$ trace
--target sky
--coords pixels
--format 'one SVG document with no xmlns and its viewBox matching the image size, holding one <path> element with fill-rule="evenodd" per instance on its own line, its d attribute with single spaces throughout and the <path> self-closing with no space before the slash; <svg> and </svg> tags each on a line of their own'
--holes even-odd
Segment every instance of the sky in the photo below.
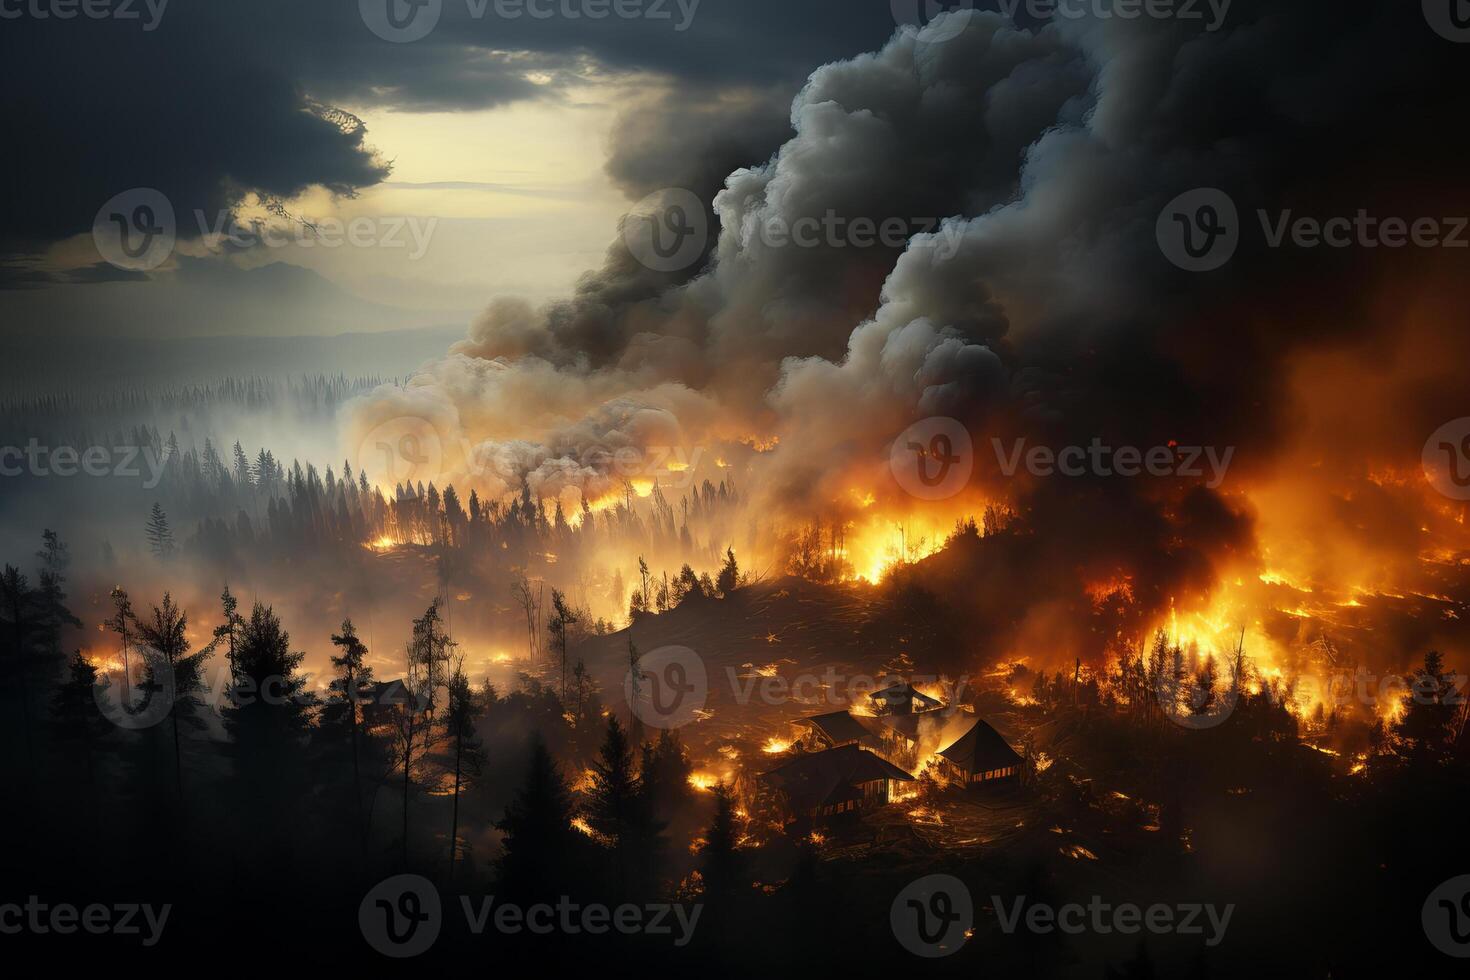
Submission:
<svg viewBox="0 0 1470 980">
<path fill-rule="evenodd" d="M 427 35 L 407 42 L 383 39 L 387 0 L 215 0 L 96 6 L 99 16 L 72 15 L 47 0 L 4 4 L 0 35 L 5 129 L 27 136 L 0 158 L 0 178 L 18 193 L 0 230 L 0 317 L 9 341 L 55 337 L 156 337 L 325 335 L 466 323 L 496 297 L 517 296 L 537 304 L 568 293 L 582 274 L 599 266 L 630 202 L 666 186 L 690 187 L 707 202 L 729 171 L 767 159 L 790 134 L 789 106 L 808 74 L 822 63 L 877 47 L 897 25 L 888 2 L 735 0 L 628 0 L 625 17 L 587 18 L 597 1 L 533 5 L 435 0 L 418 14 L 438 13 Z M 153 190 L 173 209 L 174 247 L 144 268 L 119 268 L 101 255 L 92 230 L 105 203 L 131 212 Z M 254 220 L 264 220 L 271 233 L 253 234 Z"/>
</svg>

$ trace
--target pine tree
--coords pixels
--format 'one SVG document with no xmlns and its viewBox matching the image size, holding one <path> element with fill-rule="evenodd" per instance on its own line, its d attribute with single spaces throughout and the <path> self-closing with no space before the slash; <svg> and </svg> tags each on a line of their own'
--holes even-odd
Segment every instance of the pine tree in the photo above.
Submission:
<svg viewBox="0 0 1470 980">
<path fill-rule="evenodd" d="M 134 631 L 134 616 L 128 592 L 117 587 L 111 593 L 114 609 L 114 615 L 103 623 L 109 630 L 119 635 L 124 670 L 123 671 L 121 702 L 126 704 L 133 681 L 130 666 L 130 654 Z"/>
<path fill-rule="evenodd" d="M 497 863 L 499 891 L 514 901 L 554 900 L 562 895 L 575 894 L 581 877 L 582 857 L 586 850 L 585 838 L 572 827 L 578 812 L 571 792 L 539 734 L 532 734 L 526 777 L 502 817 L 495 825 L 504 835 L 503 852 Z"/>
<path fill-rule="evenodd" d="M 221 644 L 225 645 L 227 662 L 233 670 L 237 646 L 244 621 L 238 612 L 238 601 L 226 584 L 220 597 L 223 617 L 223 622 L 213 630 L 212 649 Z"/>
<path fill-rule="evenodd" d="M 166 516 L 159 503 L 155 502 L 145 530 L 146 538 L 151 552 L 159 559 L 166 559 L 172 556 L 175 548 L 173 534 Z"/>
<path fill-rule="evenodd" d="M 202 676 L 203 664 L 210 654 L 210 648 L 191 655 L 188 651 L 186 614 L 174 604 L 170 594 L 165 593 L 161 607 L 154 606 L 152 620 L 138 622 L 138 638 L 162 660 L 149 659 L 143 686 L 148 698 L 162 695 L 170 699 L 176 783 L 176 791 L 181 799 L 183 794 L 181 732 L 181 722 L 199 730 L 205 727 L 196 710 L 201 706 L 196 694 L 203 688 Z"/>
<path fill-rule="evenodd" d="M 732 547 L 727 548 L 725 560 L 716 579 L 716 586 L 721 596 L 728 597 L 739 588 L 741 583 L 739 569 Z"/>
<path fill-rule="evenodd" d="M 692 794 L 689 779 L 693 771 L 693 764 L 677 732 L 671 729 L 661 729 L 655 741 L 643 743 L 640 776 L 644 796 L 648 799 L 652 814 L 659 820 L 670 821 L 692 800 Z"/>
<path fill-rule="evenodd" d="M 0 676 L 6 689 L 15 691 L 20 703 L 19 719 L 22 726 L 22 741 L 25 747 L 26 772 L 28 777 L 34 775 L 33 723 L 30 688 L 30 678 L 34 657 L 35 636 L 40 631 L 41 619 L 38 594 L 30 587 L 29 580 L 14 567 L 7 565 L 0 577 L 0 612 L 5 618 Z"/>
<path fill-rule="evenodd" d="M 588 824 L 612 847 L 614 886 L 621 897 L 639 897 L 651 890 L 656 879 L 655 866 L 663 843 L 661 835 L 664 825 L 653 817 L 650 798 L 634 768 L 634 754 L 621 725 L 615 715 L 609 717 L 608 728 L 598 759 L 593 762 L 587 814 Z"/>
<path fill-rule="evenodd" d="M 705 843 L 700 853 L 700 872 L 704 882 L 706 899 L 713 901 L 725 900 L 735 896 L 750 882 L 745 878 L 744 857 L 738 849 L 739 834 L 736 822 L 736 804 L 733 790 L 722 781 L 714 788 L 715 812 L 712 822 L 705 835 Z"/>
<path fill-rule="evenodd" d="M 236 814 L 247 834 L 275 835 L 253 841 L 253 846 L 272 848 L 288 845 L 287 829 L 294 824 L 289 815 L 308 788 L 303 750 L 315 702 L 299 672 L 305 654 L 291 649 L 290 638 L 272 609 L 256 602 L 241 632 L 226 706 L 222 712 L 238 795 L 235 804 Z"/>
<path fill-rule="evenodd" d="M 460 845 L 458 832 L 460 799 L 462 788 L 481 773 L 485 759 L 483 744 L 475 728 L 483 708 L 477 700 L 464 671 L 462 657 L 457 663 L 448 683 L 445 719 L 446 735 L 452 744 L 454 782 L 453 786 L 450 846 L 449 879 L 453 880 Z"/>
<path fill-rule="evenodd" d="M 75 753 L 80 758 L 89 793 L 96 803 L 97 778 L 96 774 L 98 749 L 113 728 L 99 708 L 95 688 L 106 683 L 105 677 L 100 682 L 97 668 L 78 651 L 69 660 L 66 679 L 56 687 L 51 706 L 53 738 L 56 744 Z"/>
<path fill-rule="evenodd" d="M 567 658 L 571 628 L 579 621 L 579 617 L 567 603 L 564 595 L 560 590 L 552 589 L 553 612 L 547 623 L 547 629 L 555 648 L 560 655 L 561 699 L 566 702 Z"/>
<path fill-rule="evenodd" d="M 1402 699 L 1403 711 L 1394 726 L 1394 733 L 1400 747 L 1399 754 L 1415 767 L 1432 767 L 1444 763 L 1450 756 L 1455 738 L 1455 722 L 1459 709 L 1457 686 L 1453 673 L 1445 669 L 1442 655 L 1437 651 L 1430 651 L 1425 654 L 1422 666 L 1408 676 L 1408 691 Z"/>
<path fill-rule="evenodd" d="M 639 703 L 642 696 L 642 672 L 639 661 L 641 656 L 630 631 L 627 644 L 628 680 L 628 689 L 627 694 L 629 713 L 629 729 L 630 741 L 637 746 L 643 743 L 643 723 L 635 707 Z"/>
<path fill-rule="evenodd" d="M 371 688 L 373 671 L 365 662 L 368 650 L 359 637 L 351 620 L 343 621 L 340 633 L 331 635 L 331 641 L 342 653 L 329 658 L 337 675 L 329 686 L 329 698 L 323 709 L 319 724 L 319 734 L 335 748 L 345 741 L 351 763 L 353 804 L 351 811 L 357 825 L 362 847 L 366 849 L 368 832 L 363 806 L 364 797 L 362 775 L 364 734 L 362 730 L 359 706 L 365 693 Z"/>
<path fill-rule="evenodd" d="M 442 630 L 440 611 L 441 600 L 435 598 L 423 617 L 414 621 L 412 635 L 407 648 L 407 664 L 402 703 L 396 706 L 396 729 L 397 764 L 402 768 L 401 858 L 405 868 L 409 861 L 409 816 L 415 764 L 424 757 L 436 740 L 431 721 L 435 711 L 438 689 L 445 684 L 444 673 L 455 644 Z"/>
</svg>

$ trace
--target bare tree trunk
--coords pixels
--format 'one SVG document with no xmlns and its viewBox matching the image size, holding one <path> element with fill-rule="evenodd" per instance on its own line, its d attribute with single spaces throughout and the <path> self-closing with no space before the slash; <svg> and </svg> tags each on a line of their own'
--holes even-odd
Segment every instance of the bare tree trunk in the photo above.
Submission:
<svg viewBox="0 0 1470 980">
<path fill-rule="evenodd" d="M 452 819 L 450 847 L 449 880 L 453 882 L 457 852 L 457 837 L 458 815 L 461 781 L 461 766 L 463 738 L 456 738 L 455 760 L 455 777 L 452 807 Z"/>
<path fill-rule="evenodd" d="M 410 780 L 413 739 L 413 722 L 410 714 L 408 725 L 403 764 L 404 772 L 402 800 L 402 839 L 401 850 L 403 867 L 407 869 L 409 861 L 409 845 L 408 841 Z"/>
<path fill-rule="evenodd" d="M 365 858 L 368 847 L 368 841 L 366 824 L 364 819 L 359 757 L 356 683 L 355 678 L 349 678 L 350 691 L 349 709 L 352 713 L 350 731 L 351 748 L 353 767 L 353 781 L 354 803 L 362 851 Z"/>
</svg>

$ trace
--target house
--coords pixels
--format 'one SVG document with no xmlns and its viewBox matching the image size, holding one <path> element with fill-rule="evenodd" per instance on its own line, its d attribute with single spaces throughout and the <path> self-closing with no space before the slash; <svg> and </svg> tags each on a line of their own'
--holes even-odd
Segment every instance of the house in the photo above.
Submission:
<svg viewBox="0 0 1470 980">
<path fill-rule="evenodd" d="M 851 744 L 856 744 L 875 751 L 882 752 L 883 742 L 880 733 L 846 710 L 842 710 L 801 719 L 792 723 L 796 741 L 805 751 L 816 752 Z"/>
<path fill-rule="evenodd" d="M 907 714 L 926 711 L 941 707 L 942 702 L 920 692 L 906 682 L 899 682 L 870 694 L 876 713 L 880 715 L 893 714 Z"/>
<path fill-rule="evenodd" d="M 990 724 L 977 718 L 968 731 L 955 741 L 939 751 L 941 771 L 951 779 L 972 785 L 1017 777 L 1024 760 Z"/>
<path fill-rule="evenodd" d="M 913 770 L 920 761 L 940 748 L 957 741 L 967 732 L 974 716 L 966 711 L 934 710 L 925 712 L 880 716 L 873 719 L 880 731 L 882 742 L 880 754 L 901 767 Z"/>
<path fill-rule="evenodd" d="M 395 724 L 401 707 L 415 705 L 415 713 L 422 711 L 424 707 L 402 679 L 394 679 L 388 681 L 376 682 L 364 688 L 359 702 L 365 727 L 371 729 Z"/>
<path fill-rule="evenodd" d="M 804 819 L 818 820 L 887 804 L 891 797 L 891 784 L 898 782 L 913 782 L 911 775 L 853 741 L 839 747 L 801 755 L 759 776 L 761 783 L 774 792 L 780 802 L 784 822 L 788 824 Z"/>
</svg>

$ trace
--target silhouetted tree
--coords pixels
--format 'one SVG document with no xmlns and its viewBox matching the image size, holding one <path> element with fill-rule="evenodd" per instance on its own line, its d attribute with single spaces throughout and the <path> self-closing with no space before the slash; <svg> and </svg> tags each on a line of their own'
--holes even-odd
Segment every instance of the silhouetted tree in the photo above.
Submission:
<svg viewBox="0 0 1470 980">
<path fill-rule="evenodd" d="M 663 825 L 652 817 L 651 805 L 635 769 L 634 755 L 621 724 L 615 715 L 609 717 L 607 731 L 599 756 L 591 766 L 591 785 L 587 807 L 588 824 L 611 846 L 615 886 L 620 896 L 643 895 L 653 884 Z"/>
<path fill-rule="evenodd" d="M 450 846 L 449 879 L 453 880 L 459 849 L 459 807 L 462 787 L 471 779 L 480 775 L 484 761 L 483 744 L 476 731 L 476 723 L 482 711 L 464 671 L 462 657 L 450 677 L 446 701 L 445 722 L 446 736 L 451 742 L 453 782 Z"/>
<path fill-rule="evenodd" d="M 122 703 L 126 703 L 133 683 L 130 664 L 130 654 L 134 631 L 134 616 L 129 594 L 120 588 L 116 588 L 111 592 L 114 614 L 103 624 L 111 631 L 119 635 L 123 667 L 123 674 L 121 699 Z"/>
<path fill-rule="evenodd" d="M 96 688 L 107 684 L 105 677 L 100 680 L 96 667 L 78 650 L 69 661 L 66 678 L 56 689 L 52 699 L 52 739 L 57 746 L 80 762 L 79 768 L 84 775 L 89 799 L 95 818 L 98 798 L 98 751 L 113 727 L 102 713 L 97 701 Z"/>
<path fill-rule="evenodd" d="M 342 652 L 329 658 L 337 675 L 329 686 L 329 693 L 319 720 L 319 736 L 334 748 L 345 743 L 351 766 L 352 812 L 364 850 L 367 843 L 367 829 L 363 806 L 363 742 L 366 737 L 362 730 L 360 705 L 372 687 L 373 670 L 365 663 L 368 649 L 359 637 L 351 620 L 345 619 L 340 632 L 331 636 L 331 642 Z"/>
<path fill-rule="evenodd" d="M 565 703 L 567 694 L 567 655 L 570 639 L 571 628 L 579 621 L 579 616 L 568 604 L 561 590 L 552 589 L 552 614 L 547 623 L 547 628 L 554 647 L 560 655 L 561 698 Z"/>
<path fill-rule="evenodd" d="M 714 901 L 726 900 L 738 894 L 749 883 L 744 878 L 744 856 L 738 849 L 739 834 L 736 822 L 736 804 L 733 789 L 721 781 L 714 789 L 715 815 L 705 835 L 705 842 L 700 854 L 700 871 L 708 898 Z"/>
<path fill-rule="evenodd" d="M 716 586 L 722 596 L 727 597 L 740 587 L 741 582 L 738 564 L 732 547 L 727 549 L 725 558 L 716 580 Z"/>
<path fill-rule="evenodd" d="M 1449 760 L 1455 736 L 1454 724 L 1459 711 L 1458 688 L 1453 674 L 1444 667 L 1442 655 L 1437 650 L 1425 653 L 1422 665 L 1407 677 L 1409 689 L 1402 699 L 1403 712 L 1393 727 L 1401 755 L 1412 767 L 1437 766 Z"/>
<path fill-rule="evenodd" d="M 38 594 L 30 588 L 29 580 L 13 566 L 7 565 L 0 577 L 0 615 L 4 616 L 4 656 L 0 663 L 3 679 L 20 706 L 19 718 L 22 728 L 22 743 L 25 748 L 26 772 L 28 777 L 34 774 L 33 714 L 31 704 L 30 677 L 35 659 L 34 646 L 42 620 Z"/>
<path fill-rule="evenodd" d="M 226 584 L 220 596 L 223 622 L 213 630 L 213 644 L 217 646 L 223 644 L 226 651 L 227 663 L 233 668 L 238 640 L 244 621 L 238 612 L 238 601 Z"/>
<path fill-rule="evenodd" d="M 280 847 L 288 843 L 290 830 L 297 822 L 291 809 L 304 794 L 307 785 L 303 752 L 315 699 L 307 690 L 299 669 L 305 654 L 291 649 L 290 638 L 272 609 L 256 602 L 241 632 L 226 705 L 222 712 L 224 728 L 230 739 L 229 756 L 232 762 L 237 793 L 237 814 L 250 837 L 260 837 L 255 846 Z"/>
<path fill-rule="evenodd" d="M 498 891 L 516 901 L 553 900 L 561 895 L 576 894 L 587 839 L 572 826 L 578 813 L 571 792 L 539 734 L 531 737 L 529 757 L 525 778 L 502 818 L 495 825 L 504 835 L 503 852 L 497 862 Z"/>
<path fill-rule="evenodd" d="M 155 502 L 145 529 L 145 536 L 151 552 L 160 559 L 166 559 L 173 554 L 175 547 L 173 533 L 166 516 L 160 504 Z"/>
<path fill-rule="evenodd" d="M 162 606 L 154 606 L 151 621 L 139 621 L 138 638 L 162 659 L 157 663 L 150 657 L 143 685 L 148 698 L 163 696 L 171 701 L 170 713 L 173 741 L 176 791 L 181 799 L 183 794 L 181 737 L 180 728 L 182 722 L 198 730 L 205 726 L 196 713 L 200 703 L 196 694 L 202 689 L 202 665 L 211 652 L 209 648 L 191 655 L 188 650 L 186 614 L 174 604 L 170 594 L 165 593 Z"/>
</svg>

